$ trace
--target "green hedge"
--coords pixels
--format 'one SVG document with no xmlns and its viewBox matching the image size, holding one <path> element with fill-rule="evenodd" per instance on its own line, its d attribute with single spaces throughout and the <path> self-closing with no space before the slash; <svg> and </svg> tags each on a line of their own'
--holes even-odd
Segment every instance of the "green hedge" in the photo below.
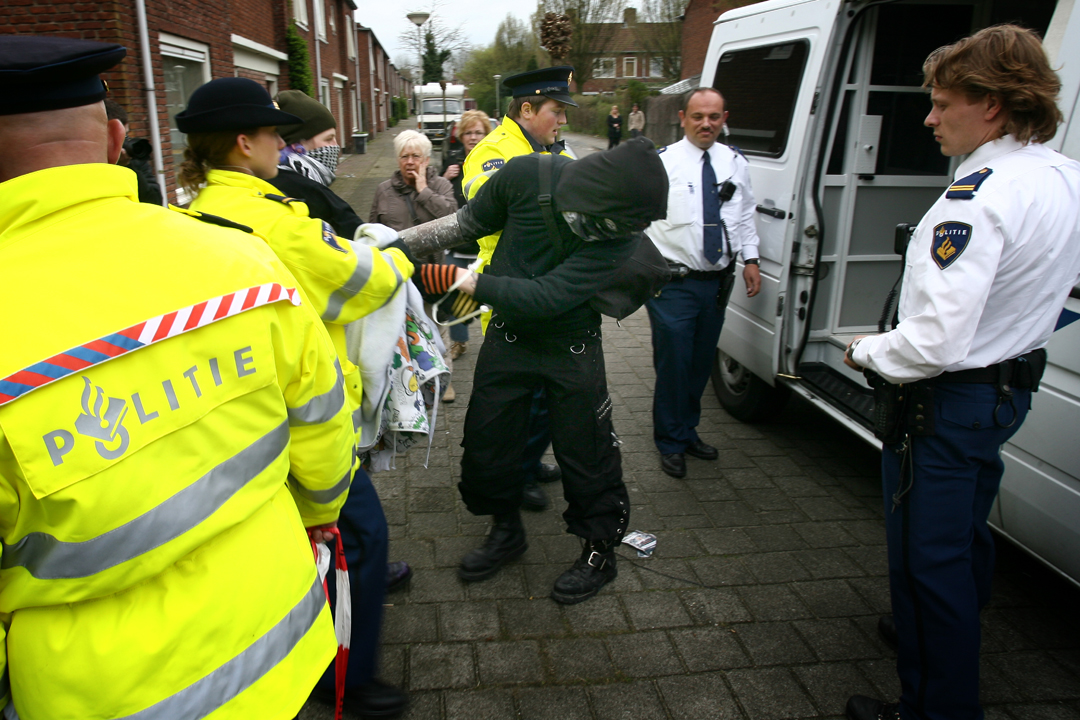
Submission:
<svg viewBox="0 0 1080 720">
<path fill-rule="evenodd" d="M 314 97 L 313 86 L 313 76 L 311 68 L 311 59 L 306 40 L 298 32 L 294 24 L 290 23 L 287 28 L 287 46 L 289 82 L 291 89 L 298 90 Z"/>
</svg>

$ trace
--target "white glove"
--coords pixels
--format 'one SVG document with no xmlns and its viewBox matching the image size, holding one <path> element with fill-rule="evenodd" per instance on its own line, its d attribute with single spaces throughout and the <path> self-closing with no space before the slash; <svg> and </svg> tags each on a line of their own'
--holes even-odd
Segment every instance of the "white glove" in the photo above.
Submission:
<svg viewBox="0 0 1080 720">
<path fill-rule="evenodd" d="M 398 232 L 385 225 L 376 223 L 365 223 L 358 227 L 355 234 L 354 241 L 365 245 L 377 247 L 381 249 L 386 247 L 399 239 Z"/>
</svg>

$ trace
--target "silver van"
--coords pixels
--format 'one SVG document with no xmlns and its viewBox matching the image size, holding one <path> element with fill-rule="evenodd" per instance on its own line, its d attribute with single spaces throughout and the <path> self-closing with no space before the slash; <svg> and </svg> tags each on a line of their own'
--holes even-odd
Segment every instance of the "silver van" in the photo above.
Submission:
<svg viewBox="0 0 1080 720">
<path fill-rule="evenodd" d="M 899 223 L 916 224 L 949 183 L 960 158 L 944 158 L 923 120 L 931 106 L 922 85 L 922 62 L 931 51 L 989 25 L 1011 20 L 1038 30 L 1064 85 L 1059 103 L 1067 120 L 1049 146 L 1080 159 L 1080 120 L 1076 121 L 1080 66 L 1080 4 L 1070 0 L 771 0 L 727 12 L 716 21 L 701 81 L 724 92 L 729 110 L 729 142 L 742 150 L 750 161 L 760 240 L 762 291 L 752 299 L 735 293 L 729 305 L 712 378 L 717 395 L 728 413 L 743 420 L 767 420 L 796 392 L 870 443 L 879 444 L 871 432 L 872 396 L 861 375 L 843 365 L 843 351 L 854 335 L 876 332 L 886 298 L 902 270 L 895 243 Z M 1056 331 L 1048 346 L 1050 363 L 1027 422 L 1003 451 L 1006 469 L 991 523 L 997 530 L 1080 586 L 1080 321 Z M 1076 288 L 1063 312 L 1063 323 L 1080 314 L 1080 290 Z"/>
</svg>

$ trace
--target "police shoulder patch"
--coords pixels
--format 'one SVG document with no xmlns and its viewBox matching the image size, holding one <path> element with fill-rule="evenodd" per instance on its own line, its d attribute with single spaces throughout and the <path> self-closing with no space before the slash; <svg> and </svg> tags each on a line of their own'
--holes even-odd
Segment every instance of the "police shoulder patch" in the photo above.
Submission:
<svg viewBox="0 0 1080 720">
<path fill-rule="evenodd" d="M 492 170 L 500 168 L 505 164 L 505 160 L 502 158 L 492 158 L 492 159 L 485 161 L 482 166 L 482 171 L 486 172 Z"/>
<path fill-rule="evenodd" d="M 332 226 L 324 220 L 322 226 L 323 241 L 336 250 L 343 253 L 347 252 L 345 248 L 341 246 L 334 230 Z"/>
<path fill-rule="evenodd" d="M 239 230 L 248 233 L 254 233 L 253 228 L 233 221 L 223 217 L 193 210 L 180 208 L 170 205 L 170 209 L 207 223 L 216 225 L 227 228 Z"/>
<path fill-rule="evenodd" d="M 941 270 L 945 269 L 955 262 L 963 252 L 970 241 L 972 232 L 972 226 L 966 223 L 958 222 L 946 222 L 937 225 L 934 229 L 931 247 L 931 257 Z"/>
<path fill-rule="evenodd" d="M 994 171 L 989 168 L 984 168 L 978 171 L 958 180 L 950 186 L 946 194 L 946 198 L 968 200 L 974 198 L 975 194 L 979 187 Z"/>
<path fill-rule="evenodd" d="M 282 195 L 274 194 L 263 194 L 268 199 L 273 200 L 287 205 L 296 202 L 300 202 L 295 198 L 287 197 Z"/>
<path fill-rule="evenodd" d="M 659 154 L 661 154 L 668 150 L 668 146 L 663 146 L 659 148 L 655 151 Z"/>
</svg>

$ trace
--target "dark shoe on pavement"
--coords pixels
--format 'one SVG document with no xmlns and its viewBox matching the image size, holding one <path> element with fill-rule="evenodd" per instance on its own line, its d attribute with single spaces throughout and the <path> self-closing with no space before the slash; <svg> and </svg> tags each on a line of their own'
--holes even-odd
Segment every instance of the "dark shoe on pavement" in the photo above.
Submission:
<svg viewBox="0 0 1080 720">
<path fill-rule="evenodd" d="M 541 483 L 548 483 L 560 480 L 562 476 L 561 469 L 557 464 L 549 463 L 541 463 L 537 472 L 537 480 Z"/>
<path fill-rule="evenodd" d="M 571 568 L 566 571 L 555 581 L 551 594 L 552 599 L 563 604 L 574 604 L 582 602 L 596 595 L 603 586 L 617 577 L 616 559 L 614 549 L 616 542 L 586 542 L 581 556 L 576 560 Z"/>
<path fill-rule="evenodd" d="M 406 562 L 402 561 L 396 561 L 387 563 L 387 573 L 386 592 L 390 593 L 404 588 L 411 578 L 412 574 L 412 570 Z"/>
<path fill-rule="evenodd" d="M 900 720 L 899 703 L 885 703 L 870 697 L 855 695 L 849 698 L 846 707 L 846 717 L 850 720 Z"/>
<path fill-rule="evenodd" d="M 709 461 L 718 459 L 718 452 L 716 448 L 698 440 L 693 443 L 685 449 L 685 454 L 689 455 L 696 458 Z"/>
<path fill-rule="evenodd" d="M 898 634 L 895 625 L 893 615 L 885 615 L 880 617 L 877 626 L 879 635 L 885 644 L 895 651 L 898 647 Z"/>
<path fill-rule="evenodd" d="M 402 714 L 408 705 L 408 698 L 405 691 L 376 679 L 364 685 L 345 689 L 343 707 L 348 713 L 356 714 L 364 718 L 393 718 Z M 335 694 L 333 689 L 320 687 L 316 687 L 312 694 L 312 698 L 320 702 L 331 706 L 335 706 Z"/>
<path fill-rule="evenodd" d="M 550 502 L 544 491 L 537 482 L 530 482 L 525 484 L 523 491 L 522 507 L 527 510 L 537 512 L 542 511 L 548 508 Z"/>
<path fill-rule="evenodd" d="M 685 457 L 682 452 L 662 455 L 661 460 L 661 467 L 664 472 L 670 476 L 679 479 L 685 477 L 687 473 Z"/>
<path fill-rule="evenodd" d="M 496 516 L 494 524 L 484 545 L 467 553 L 459 565 L 458 574 L 461 579 L 470 582 L 483 580 L 492 576 L 505 564 L 521 556 L 528 548 L 524 527 L 519 513 L 515 512 L 504 516 Z"/>
</svg>

